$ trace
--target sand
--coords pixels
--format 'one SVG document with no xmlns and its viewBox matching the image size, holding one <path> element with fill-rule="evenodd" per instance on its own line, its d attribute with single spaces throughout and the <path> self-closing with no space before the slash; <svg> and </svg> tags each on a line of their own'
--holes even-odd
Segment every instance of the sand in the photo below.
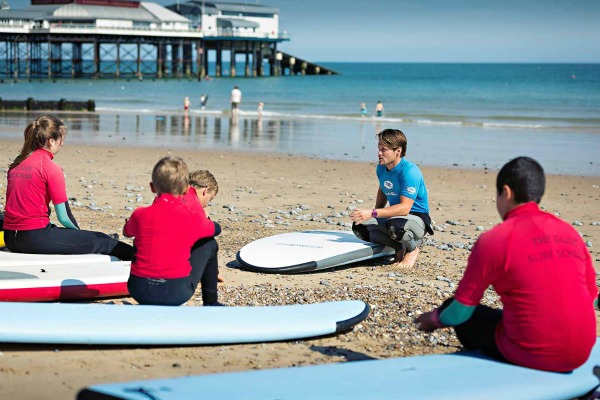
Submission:
<svg viewBox="0 0 600 400">
<path fill-rule="evenodd" d="M 212 219 L 221 222 L 219 265 L 226 282 L 220 286 L 220 300 L 229 305 L 259 305 L 288 304 L 352 298 L 367 301 L 372 307 L 371 315 L 351 332 L 333 337 L 276 343 L 219 346 L 135 347 L 68 346 L 0 344 L 0 399 L 70 399 L 84 386 L 100 383 L 257 369 L 284 367 L 457 351 L 461 347 L 451 329 L 429 334 L 418 333 L 411 321 L 418 313 L 429 310 L 451 295 L 465 268 L 470 246 L 481 232 L 500 222 L 495 207 L 495 170 L 422 167 L 429 190 L 431 213 L 438 229 L 422 249 L 417 267 L 409 270 L 399 270 L 386 260 L 371 261 L 319 273 L 288 276 L 251 273 L 240 269 L 235 259 L 236 252 L 248 242 L 269 235 L 307 229 L 348 229 L 349 218 L 331 216 L 348 212 L 351 207 L 372 206 L 377 188 L 373 163 L 348 162 L 303 158 L 279 154 L 188 151 L 161 149 L 69 145 L 68 140 L 55 159 L 66 171 L 68 196 L 74 200 L 73 210 L 82 228 L 107 232 L 121 232 L 124 221 L 135 207 L 149 204 L 153 198 L 148 186 L 152 166 L 162 156 L 172 154 L 183 157 L 191 169 L 210 169 L 219 180 L 220 192 L 208 209 Z M 597 271 L 600 259 L 600 177 L 548 176 L 547 193 L 541 205 L 570 223 L 593 245 L 590 249 Z M 0 204 L 4 205 L 7 166 L 19 151 L 21 141 L 1 140 L 0 145 Z M 484 297 L 484 303 L 498 305 L 497 295 L 489 290 Z M 304 205 L 304 221 L 290 215 L 290 211 Z M 130 297 L 101 301 L 115 303 L 134 302 Z M 196 298 L 188 306 L 200 306 Z"/>
</svg>

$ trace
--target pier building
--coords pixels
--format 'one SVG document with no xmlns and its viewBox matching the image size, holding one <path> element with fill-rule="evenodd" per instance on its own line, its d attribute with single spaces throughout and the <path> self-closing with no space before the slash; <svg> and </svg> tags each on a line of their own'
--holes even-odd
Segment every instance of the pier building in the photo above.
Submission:
<svg viewBox="0 0 600 400">
<path fill-rule="evenodd" d="M 22 10 L 13 10 L 5 0 L 0 6 L 0 76 L 12 79 L 106 77 L 164 78 L 171 77 L 203 78 L 209 74 L 219 77 L 224 76 L 226 57 L 229 61 L 228 76 L 253 76 L 299 74 L 332 74 L 336 72 L 277 50 L 279 44 L 290 39 L 286 31 L 279 31 L 279 9 L 267 6 L 203 1 L 190 1 L 163 7 L 155 3 L 132 0 L 31 0 L 31 6 Z M 213 71 L 209 70 L 209 56 L 215 61 Z"/>
</svg>

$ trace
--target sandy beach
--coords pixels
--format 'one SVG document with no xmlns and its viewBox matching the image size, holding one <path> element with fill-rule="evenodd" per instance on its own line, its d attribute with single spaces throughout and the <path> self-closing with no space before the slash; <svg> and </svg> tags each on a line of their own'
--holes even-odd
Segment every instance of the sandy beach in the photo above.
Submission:
<svg viewBox="0 0 600 400">
<path fill-rule="evenodd" d="M 470 247 L 481 233 L 500 222 L 495 207 L 495 171 L 482 168 L 469 170 L 452 167 L 422 167 L 429 192 L 431 214 L 437 230 L 423 247 L 416 268 L 401 271 L 386 260 L 373 260 L 319 273 L 296 275 L 264 275 L 241 270 L 235 259 L 236 252 L 244 245 L 259 238 L 280 233 L 312 229 L 347 229 L 349 207 L 372 206 L 376 192 L 375 163 L 323 160 L 268 153 L 184 150 L 163 148 L 110 147 L 70 145 L 68 139 L 54 160 L 65 170 L 68 196 L 74 200 L 73 211 L 83 229 L 121 233 L 124 222 L 134 208 L 151 203 L 153 196 L 148 187 L 151 168 L 160 157 L 170 154 L 184 157 L 190 169 L 209 169 L 219 181 L 220 192 L 208 209 L 211 218 L 221 223 L 219 263 L 225 282 L 220 287 L 220 301 L 230 306 L 295 304 L 359 298 L 372 306 L 371 315 L 351 332 L 338 336 L 289 342 L 216 346 L 160 347 L 103 347 L 0 344 L 0 399 L 73 399 L 81 388 L 94 384 L 242 370 L 287 367 L 458 351 L 460 346 L 450 328 L 430 334 L 418 333 L 411 321 L 415 316 L 436 306 L 452 294 L 465 268 Z M 596 270 L 600 272 L 600 177 L 550 175 L 542 207 L 574 225 L 590 246 Z M 4 205 L 7 166 L 18 153 L 22 141 L 0 139 L 0 204 Z M 483 300 L 486 305 L 498 305 L 497 295 L 489 290 Z M 130 298 L 100 300 L 118 304 L 135 302 Z M 303 205 L 299 218 L 289 212 Z M 187 306 L 200 306 L 202 302 L 194 298 Z"/>
</svg>

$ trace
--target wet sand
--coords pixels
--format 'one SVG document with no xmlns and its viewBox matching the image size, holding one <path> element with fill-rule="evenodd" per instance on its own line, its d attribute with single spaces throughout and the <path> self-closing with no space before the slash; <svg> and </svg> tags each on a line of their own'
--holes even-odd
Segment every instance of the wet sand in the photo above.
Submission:
<svg viewBox="0 0 600 400">
<path fill-rule="evenodd" d="M 422 167 L 430 195 L 431 214 L 437 226 L 435 234 L 422 249 L 417 267 L 409 270 L 399 270 L 387 260 L 373 260 L 319 273 L 296 275 L 264 275 L 241 270 L 235 259 L 236 252 L 249 241 L 273 234 L 310 229 L 349 229 L 338 223 L 350 223 L 348 216 L 336 217 L 361 204 L 372 207 L 377 187 L 373 163 L 323 160 L 262 153 L 147 148 L 70 145 L 68 140 L 54 160 L 66 171 L 68 196 L 74 199 L 73 211 L 83 229 L 120 233 L 125 220 L 135 207 L 149 204 L 153 197 L 148 186 L 152 166 L 162 156 L 171 154 L 183 157 L 191 169 L 210 169 L 219 181 L 220 192 L 208 209 L 212 218 L 221 224 L 219 265 L 226 282 L 220 286 L 220 300 L 230 306 L 308 303 L 331 300 L 358 299 L 368 302 L 372 308 L 371 315 L 351 332 L 331 337 L 275 343 L 215 346 L 127 347 L 28 345 L 0 344 L 0 398 L 22 399 L 73 398 L 80 389 L 91 384 L 220 372 L 308 365 L 456 351 L 461 348 L 452 331 L 447 329 L 429 335 L 418 332 L 410 321 L 419 313 L 437 306 L 452 293 L 464 270 L 469 253 L 468 248 L 482 231 L 500 222 L 495 207 L 495 171 L 482 168 L 467 170 L 454 167 Z M 541 205 L 570 223 L 581 222 L 576 228 L 592 245 L 590 249 L 597 271 L 600 264 L 600 177 L 560 176 L 548 176 L 547 191 Z M 0 140 L 0 204 L 4 205 L 7 166 L 18 153 L 22 141 Z M 498 304 L 496 293 L 487 290 L 483 302 L 490 305 Z M 130 298 L 101 300 L 118 304 L 135 302 Z M 289 213 L 300 206 L 306 206 L 299 219 Z M 199 306 L 200 302 L 194 298 L 187 306 Z"/>
</svg>

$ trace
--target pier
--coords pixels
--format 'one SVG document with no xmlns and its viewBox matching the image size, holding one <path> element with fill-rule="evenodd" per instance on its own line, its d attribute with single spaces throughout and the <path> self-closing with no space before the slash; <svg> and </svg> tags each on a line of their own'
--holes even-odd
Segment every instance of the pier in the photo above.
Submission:
<svg viewBox="0 0 600 400">
<path fill-rule="evenodd" d="M 19 79 L 94 78 L 193 78 L 202 79 L 209 75 L 217 77 L 226 76 L 224 66 L 228 62 L 228 76 L 259 77 L 263 76 L 337 74 L 329 69 L 277 50 L 279 44 L 290 39 L 287 32 L 279 32 L 278 9 L 261 5 L 247 5 L 201 1 L 191 1 L 164 7 L 154 3 L 125 0 L 31 0 L 32 6 L 25 10 L 14 10 L 4 1 L 0 7 L 0 78 Z M 214 69 L 210 70 L 209 57 L 214 61 Z"/>
</svg>

